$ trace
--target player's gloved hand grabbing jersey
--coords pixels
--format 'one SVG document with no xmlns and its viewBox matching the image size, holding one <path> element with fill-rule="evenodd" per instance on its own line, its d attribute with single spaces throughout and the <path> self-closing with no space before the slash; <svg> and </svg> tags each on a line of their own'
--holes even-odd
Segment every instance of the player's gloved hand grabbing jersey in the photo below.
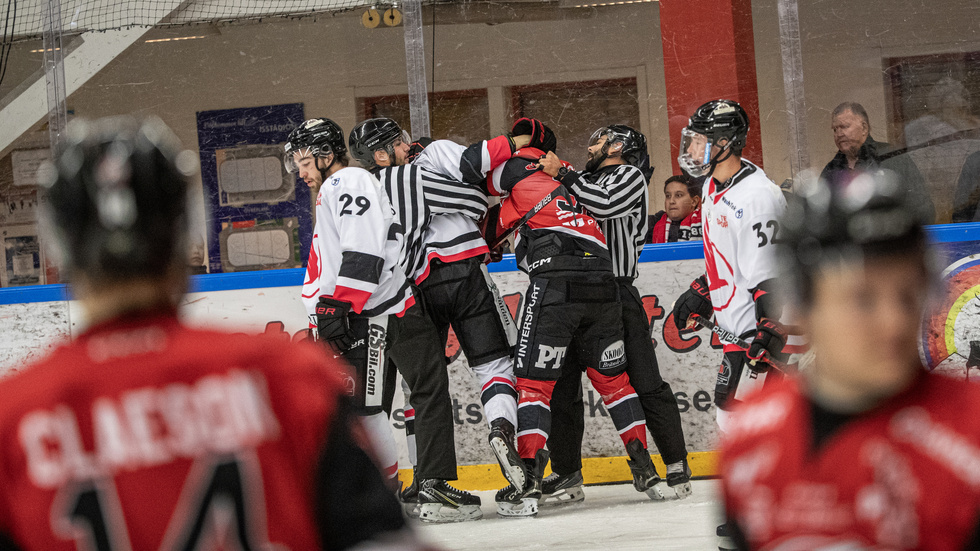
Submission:
<svg viewBox="0 0 980 551">
<path fill-rule="evenodd" d="M 552 151 L 556 148 L 557 141 L 555 136 L 551 129 L 546 126 L 539 120 L 525 117 L 517 120 L 512 127 L 510 134 L 511 137 L 525 135 L 530 136 L 530 140 L 527 146 L 545 151 Z"/>
<path fill-rule="evenodd" d="M 785 331 L 781 325 L 777 322 L 768 318 L 762 318 L 757 325 L 757 330 L 752 341 L 749 349 L 746 354 L 750 360 L 762 360 L 763 353 L 774 358 L 781 353 L 786 342 L 787 338 Z M 754 369 L 766 369 L 769 364 L 756 364 L 754 361 L 749 363 L 749 366 Z"/>
<path fill-rule="evenodd" d="M 711 304 L 707 281 L 704 274 L 694 280 L 691 284 L 689 289 L 682 294 L 674 304 L 673 313 L 675 324 L 679 331 L 688 328 L 689 319 L 691 315 L 696 314 L 706 319 L 710 319 L 714 312 Z"/>
<path fill-rule="evenodd" d="M 355 341 L 355 334 L 350 330 L 349 315 L 351 307 L 349 303 L 321 295 L 316 308 L 317 329 L 318 339 L 340 354 L 347 352 Z"/>
</svg>

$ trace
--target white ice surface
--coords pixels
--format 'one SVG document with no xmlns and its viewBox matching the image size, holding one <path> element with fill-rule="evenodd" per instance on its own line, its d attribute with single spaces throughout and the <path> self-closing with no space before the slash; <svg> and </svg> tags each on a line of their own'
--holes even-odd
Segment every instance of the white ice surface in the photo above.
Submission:
<svg viewBox="0 0 980 551">
<path fill-rule="evenodd" d="M 612 550 L 616 551 L 639 550 L 717 550 L 716 526 L 720 523 L 720 502 L 717 494 L 718 482 L 714 480 L 698 480 L 692 482 L 693 494 L 685 500 L 652 501 L 644 494 L 636 492 L 630 484 L 584 487 L 586 498 L 582 503 L 541 508 L 537 517 L 525 519 L 504 519 L 497 516 L 493 491 L 476 492 L 482 499 L 483 520 L 463 523 L 432 525 L 411 521 L 426 541 L 447 550 L 497 551 L 514 550 Z"/>
</svg>

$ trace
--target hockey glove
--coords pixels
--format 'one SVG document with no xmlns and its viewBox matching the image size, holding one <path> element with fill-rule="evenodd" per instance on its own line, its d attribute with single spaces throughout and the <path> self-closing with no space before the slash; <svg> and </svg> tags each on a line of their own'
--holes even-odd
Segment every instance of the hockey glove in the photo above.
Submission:
<svg viewBox="0 0 980 551">
<path fill-rule="evenodd" d="M 420 155 L 425 148 L 434 141 L 428 137 L 421 137 L 410 145 L 407 159 L 409 163 L 414 162 L 416 158 Z"/>
<path fill-rule="evenodd" d="M 679 331 L 687 328 L 689 319 L 692 314 L 696 314 L 707 319 L 713 315 L 713 309 L 711 304 L 707 281 L 703 274 L 692 282 L 689 289 L 682 294 L 674 304 L 673 313 L 675 324 Z"/>
<path fill-rule="evenodd" d="M 748 358 L 752 360 L 762 360 L 764 353 L 771 357 L 775 357 L 782 352 L 783 346 L 785 345 L 787 337 L 783 327 L 778 323 L 768 318 L 762 318 L 757 325 L 757 330 L 747 352 Z M 754 367 L 754 362 L 748 364 Z"/>
<path fill-rule="evenodd" d="M 348 317 L 351 307 L 349 303 L 324 296 L 321 296 L 316 307 L 316 315 L 318 340 L 323 342 L 338 354 L 346 353 L 355 341 L 355 334 L 351 331 Z"/>
<path fill-rule="evenodd" d="M 552 130 L 545 125 L 540 120 L 525 117 L 520 119 L 515 122 L 511 129 L 510 136 L 530 135 L 530 141 L 527 146 L 547 152 L 555 150 L 557 143 L 556 138 Z"/>
</svg>

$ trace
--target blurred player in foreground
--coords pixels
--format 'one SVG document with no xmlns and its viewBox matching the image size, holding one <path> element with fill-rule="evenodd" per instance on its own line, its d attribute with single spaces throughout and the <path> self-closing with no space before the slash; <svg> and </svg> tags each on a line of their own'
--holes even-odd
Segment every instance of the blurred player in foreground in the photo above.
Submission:
<svg viewBox="0 0 980 551">
<path fill-rule="evenodd" d="M 722 464 L 724 500 L 733 542 L 738 549 L 914 549 L 951 550 L 980 549 L 980 386 L 928 373 L 922 366 L 917 347 L 920 323 L 932 283 L 924 229 L 917 221 L 917 210 L 892 172 L 859 175 L 847 187 L 831 187 L 821 183 L 797 201 L 791 201 L 784 224 L 786 274 L 815 354 L 814 364 L 800 376 L 765 388 L 737 409 L 723 445 Z"/>
<path fill-rule="evenodd" d="M 346 549 L 363 545 L 420 547 L 406 529 L 398 504 L 365 448 L 346 399 L 343 369 L 325 362 L 319 349 L 271 338 L 188 329 L 178 321 L 177 307 L 186 287 L 186 184 L 196 168 L 195 154 L 181 150 L 171 132 L 155 118 L 139 125 L 132 118 L 72 122 L 64 149 L 42 179 L 46 194 L 47 220 L 58 246 L 56 251 L 91 324 L 74 342 L 61 346 L 42 362 L 0 383 L 0 548 L 46 550 L 93 549 Z"/>
</svg>

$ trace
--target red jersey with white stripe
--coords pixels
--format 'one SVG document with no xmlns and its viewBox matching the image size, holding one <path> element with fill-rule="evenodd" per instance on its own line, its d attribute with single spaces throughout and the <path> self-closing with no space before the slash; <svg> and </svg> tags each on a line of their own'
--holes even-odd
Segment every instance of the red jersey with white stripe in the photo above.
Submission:
<svg viewBox="0 0 980 551">
<path fill-rule="evenodd" d="M 721 465 L 726 512 L 754 550 L 866 549 L 956 551 L 977 548 L 980 525 L 980 385 L 925 373 L 906 391 L 865 413 L 840 420 L 833 431 L 816 441 L 813 405 L 803 393 L 799 381 L 789 379 L 762 389 L 734 412 L 733 422 L 723 441 Z"/>
<path fill-rule="evenodd" d="M 319 467 L 326 451 L 345 430 L 331 428 L 339 413 L 346 372 L 312 345 L 267 337 L 194 330 L 182 327 L 173 311 L 162 314 L 135 314 L 95 326 L 36 365 L 0 383 L 0 532 L 26 549 L 52 551 L 82 549 L 114 550 L 143 549 L 318 549 L 331 545 L 315 506 L 324 489 L 333 487 Z"/>
<path fill-rule="evenodd" d="M 302 294 L 303 301 L 309 315 L 313 316 L 320 296 L 327 296 L 351 303 L 353 312 L 371 316 L 402 313 L 414 303 L 409 281 L 398 263 L 401 255 L 403 238 L 395 221 L 395 213 L 384 190 L 378 180 L 366 170 L 350 167 L 339 170 L 327 178 L 321 186 L 316 200 L 314 232 Z"/>
<path fill-rule="evenodd" d="M 717 323 L 725 329 L 739 335 L 755 330 L 757 322 L 753 294 L 761 282 L 777 277 L 776 245 L 779 241 L 779 220 L 787 206 L 781 191 L 759 167 L 743 159 L 741 169 L 733 176 L 729 185 L 722 190 L 714 178 L 708 178 L 704 184 L 702 209 L 703 243 L 707 280 Z"/>
</svg>

